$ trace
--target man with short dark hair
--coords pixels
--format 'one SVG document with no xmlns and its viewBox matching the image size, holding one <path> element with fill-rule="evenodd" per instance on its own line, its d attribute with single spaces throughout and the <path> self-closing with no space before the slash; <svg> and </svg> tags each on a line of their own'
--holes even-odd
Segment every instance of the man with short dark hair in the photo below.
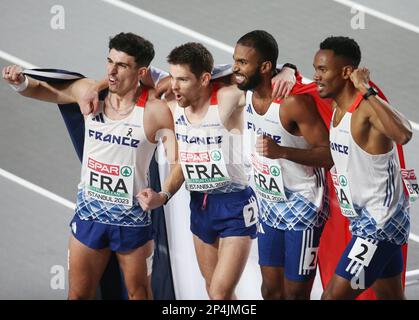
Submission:
<svg viewBox="0 0 419 320">
<path fill-rule="evenodd" d="M 149 88 L 139 85 L 139 81 L 145 74 L 154 54 L 153 45 L 145 39 L 132 33 L 121 33 L 110 39 L 107 68 L 108 94 L 100 104 L 97 113 L 85 116 L 85 132 L 81 179 L 78 189 L 75 216 L 70 224 L 72 232 L 69 247 L 69 299 L 91 299 L 95 297 L 97 287 L 109 259 L 111 251 L 115 251 L 124 277 L 129 299 L 144 299 L 151 298 L 150 278 L 153 246 L 150 211 L 142 209 L 136 196 L 143 189 L 149 187 L 149 165 L 160 137 L 164 139 L 168 157 L 172 163 L 176 157 L 175 142 L 173 138 L 173 120 L 170 111 L 165 103 L 152 97 Z M 89 79 L 83 79 L 60 85 L 53 85 L 27 77 L 19 66 L 8 66 L 3 69 L 3 78 L 21 94 L 28 97 L 56 103 L 65 104 L 77 102 L 95 82 Z M 162 192 L 157 195 L 166 200 L 177 186 L 165 185 Z"/>
<path fill-rule="evenodd" d="M 325 185 L 325 177 L 323 168 L 329 168 L 332 164 L 328 142 L 328 133 L 312 97 L 307 94 L 291 95 L 283 100 L 272 99 L 271 77 L 274 72 L 279 50 L 276 40 L 267 31 L 256 30 L 246 34 L 239 39 L 235 47 L 233 71 L 239 88 L 246 91 L 245 136 L 250 145 L 251 160 L 254 172 L 254 179 L 260 214 L 259 219 L 258 245 L 259 259 L 262 275 L 262 295 L 264 299 L 309 299 L 317 264 L 317 254 L 321 232 L 328 215 L 327 189 Z"/>
<path fill-rule="evenodd" d="M 354 299 L 367 288 L 371 287 L 379 299 L 405 299 L 402 283 L 403 260 L 402 247 L 408 240 L 410 223 L 408 199 L 404 193 L 396 144 L 405 144 L 411 139 L 412 131 L 409 121 L 377 95 L 377 91 L 370 83 L 368 69 L 359 67 L 361 52 L 359 46 L 353 39 L 346 37 L 329 37 L 322 42 L 314 58 L 315 79 L 320 97 L 334 99 L 335 105 L 330 131 L 330 147 L 335 166 L 331 171 L 335 189 L 343 215 L 349 218 L 351 232 L 353 236 L 342 255 L 334 275 L 322 295 L 322 299 Z"/>
<path fill-rule="evenodd" d="M 217 83 L 210 82 L 213 65 L 212 55 L 201 43 L 187 43 L 172 50 L 168 57 L 174 99 L 168 102 L 175 119 L 175 133 L 178 144 L 179 154 L 187 189 L 191 192 L 191 223 L 190 227 L 194 237 L 194 243 L 200 271 L 205 279 L 208 294 L 211 299 L 235 299 L 234 290 L 244 269 L 249 253 L 252 239 L 256 237 L 257 206 L 254 193 L 248 184 L 248 179 L 242 157 L 242 135 L 241 110 L 236 97 L 227 95 L 226 88 L 219 88 Z"/>
</svg>

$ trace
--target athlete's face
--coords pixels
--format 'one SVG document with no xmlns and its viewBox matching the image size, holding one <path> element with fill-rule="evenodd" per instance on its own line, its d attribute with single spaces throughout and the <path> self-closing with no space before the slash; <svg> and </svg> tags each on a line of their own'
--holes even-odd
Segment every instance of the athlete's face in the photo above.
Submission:
<svg viewBox="0 0 419 320">
<path fill-rule="evenodd" d="M 178 105 L 185 108 L 189 106 L 199 99 L 202 91 L 209 83 L 210 76 L 208 73 L 204 73 L 198 78 L 191 71 L 189 66 L 184 64 L 171 64 L 170 67 L 171 87 Z"/>
<path fill-rule="evenodd" d="M 315 55 L 313 64 L 315 71 L 314 77 L 320 97 L 325 98 L 334 98 L 343 88 L 348 78 L 347 73 L 347 66 L 342 58 L 338 56 L 336 56 L 332 50 L 319 50 Z"/>
<path fill-rule="evenodd" d="M 260 66 L 261 68 L 260 58 L 256 50 L 253 48 L 239 44 L 236 44 L 233 57 L 234 61 L 233 67 L 233 71 L 235 78 L 236 83 L 239 89 L 244 90 L 249 90 L 254 88 L 260 84 L 262 76 L 261 77 Z"/>
<path fill-rule="evenodd" d="M 107 71 L 109 90 L 110 92 L 115 93 L 119 95 L 124 95 L 129 91 L 136 88 L 140 79 L 141 75 L 145 72 L 146 68 L 139 68 L 135 61 L 134 57 L 129 55 L 124 52 L 111 49 L 108 56 Z"/>
</svg>

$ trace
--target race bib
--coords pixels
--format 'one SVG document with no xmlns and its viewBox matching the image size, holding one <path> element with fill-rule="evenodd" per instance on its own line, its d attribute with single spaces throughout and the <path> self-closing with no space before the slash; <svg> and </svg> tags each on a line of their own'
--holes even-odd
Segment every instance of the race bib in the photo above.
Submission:
<svg viewBox="0 0 419 320">
<path fill-rule="evenodd" d="M 133 202 L 134 166 L 124 166 L 101 163 L 89 157 L 87 163 L 87 167 L 85 179 L 85 190 L 86 196 L 97 200 L 119 205 L 132 206 Z"/>
<path fill-rule="evenodd" d="M 199 152 L 190 152 L 180 151 L 180 159 L 183 172 L 187 186 L 187 189 L 191 191 L 205 191 L 219 188 L 229 183 L 230 179 L 227 170 L 224 157 L 220 148 L 207 151 Z"/>
<path fill-rule="evenodd" d="M 243 215 L 246 227 L 249 227 L 257 223 L 258 219 L 258 206 L 255 198 L 252 196 L 247 205 L 243 207 Z"/>
<path fill-rule="evenodd" d="M 303 265 L 303 270 L 312 270 L 316 269 L 317 265 L 318 251 L 318 247 L 315 247 L 311 248 L 307 248 L 305 249 Z"/>
<path fill-rule="evenodd" d="M 280 165 L 275 161 L 271 159 L 267 158 L 262 158 L 256 155 L 257 154 L 252 154 L 252 164 L 254 171 L 254 178 L 256 189 L 257 194 L 262 198 L 268 201 L 277 202 L 283 202 L 287 201 L 282 176 L 282 169 Z"/>
<path fill-rule="evenodd" d="M 342 215 L 349 218 L 353 218 L 358 216 L 353 206 L 349 184 L 346 173 L 337 173 L 334 166 L 330 171 L 334 187 L 339 203 Z"/>
<path fill-rule="evenodd" d="M 361 238 L 358 237 L 355 241 L 355 242 L 351 250 L 348 255 L 348 258 L 356 263 L 357 263 L 363 266 L 368 267 L 372 259 L 377 248 L 377 246 L 374 241 L 369 241 L 365 239 Z"/>
<path fill-rule="evenodd" d="M 355 276 L 351 280 L 351 285 L 353 289 L 360 288 L 365 289 L 365 279 L 364 268 L 368 267 L 378 247 L 377 245 L 378 241 L 370 239 L 357 238 L 354 243 L 347 257 L 351 260 L 347 266 L 345 271 Z"/>
<path fill-rule="evenodd" d="M 414 169 L 401 169 L 402 181 L 403 179 L 404 184 L 409 195 L 409 199 L 412 203 L 413 202 L 417 200 L 419 196 L 419 189 L 417 181 L 415 174 Z"/>
</svg>

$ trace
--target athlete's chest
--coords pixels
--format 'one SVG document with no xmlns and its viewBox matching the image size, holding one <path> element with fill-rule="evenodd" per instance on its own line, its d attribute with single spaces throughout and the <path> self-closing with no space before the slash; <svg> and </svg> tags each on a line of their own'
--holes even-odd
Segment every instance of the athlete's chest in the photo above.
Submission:
<svg viewBox="0 0 419 320">
<path fill-rule="evenodd" d="M 88 144 L 93 144 L 119 146 L 123 147 L 138 148 L 143 140 L 145 140 L 145 134 L 142 114 L 136 113 L 125 119 L 117 120 L 112 120 L 106 117 L 103 113 L 99 113 L 97 116 L 87 119 L 86 124 L 86 140 Z"/>
</svg>

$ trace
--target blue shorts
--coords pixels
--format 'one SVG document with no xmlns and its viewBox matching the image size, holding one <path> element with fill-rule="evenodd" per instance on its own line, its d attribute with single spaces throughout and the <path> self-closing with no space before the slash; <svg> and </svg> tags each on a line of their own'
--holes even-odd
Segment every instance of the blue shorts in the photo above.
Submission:
<svg viewBox="0 0 419 320">
<path fill-rule="evenodd" d="M 322 228 L 309 228 L 303 231 L 285 230 L 276 229 L 269 226 L 261 220 L 259 222 L 258 243 L 259 265 L 263 266 L 282 267 L 284 268 L 286 278 L 293 281 L 307 281 L 313 278 L 316 273 L 318 250 Z"/>
<path fill-rule="evenodd" d="M 126 252 L 131 251 L 143 245 L 153 238 L 152 235 L 152 227 L 151 225 L 143 227 L 134 227 L 111 225 L 98 222 L 91 220 L 81 220 L 77 213 L 70 223 L 73 236 L 79 241 L 85 245 L 93 249 L 98 249 L 109 248 L 113 251 L 118 252 Z"/>
<path fill-rule="evenodd" d="M 335 272 L 338 275 L 350 281 L 360 289 L 365 289 L 369 287 L 378 279 L 394 277 L 403 271 L 403 261 L 402 246 L 385 241 L 381 241 L 363 238 L 354 235 L 342 255 Z"/>
<path fill-rule="evenodd" d="M 204 202 L 205 194 L 198 192 L 191 192 L 191 200 L 190 204 L 191 214 L 190 220 L 191 224 L 190 228 L 193 234 L 200 238 L 204 242 L 208 244 L 213 244 L 219 237 L 246 236 L 250 236 L 253 240 L 257 234 L 258 209 L 256 197 L 252 189 L 249 187 L 241 191 L 229 193 L 207 194 L 207 198 Z"/>
</svg>

